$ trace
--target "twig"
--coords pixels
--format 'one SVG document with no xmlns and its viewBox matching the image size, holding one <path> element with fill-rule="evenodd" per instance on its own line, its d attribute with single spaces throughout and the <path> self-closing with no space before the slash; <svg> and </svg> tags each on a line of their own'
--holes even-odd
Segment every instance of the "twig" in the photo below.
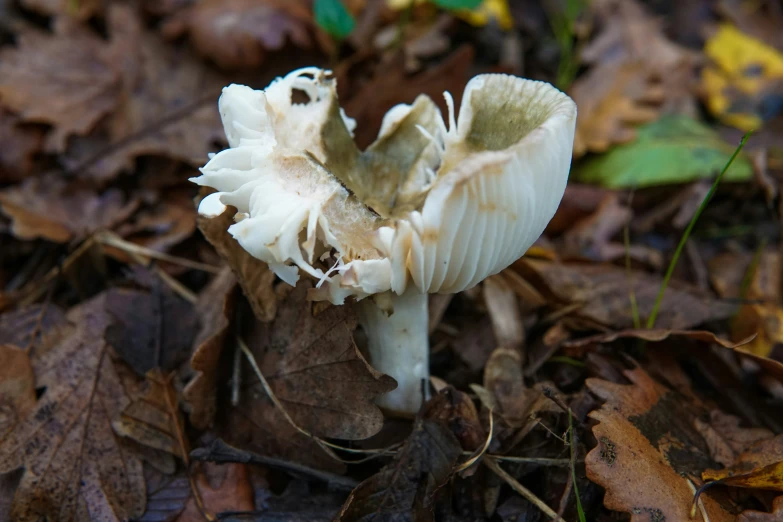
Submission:
<svg viewBox="0 0 783 522">
<path fill-rule="evenodd" d="M 534 505 L 547 516 L 553 520 L 565 522 L 564 520 L 532 492 L 526 488 L 499 466 L 495 459 L 487 457 L 482 461 L 485 465 L 507 483 L 512 489 Z"/>
<path fill-rule="evenodd" d="M 489 413 L 489 423 L 490 421 L 489 431 L 485 443 L 476 454 L 453 470 L 456 474 L 467 469 L 477 462 L 486 452 L 488 449 L 492 439 L 494 430 L 494 419 L 492 410 L 490 408 Z"/>
<path fill-rule="evenodd" d="M 569 466 L 571 461 L 566 458 L 547 458 L 525 457 L 510 456 L 491 454 L 486 454 L 486 457 L 492 458 L 499 461 L 504 461 L 516 463 L 536 464 L 550 466 Z"/>
<path fill-rule="evenodd" d="M 306 475 L 343 490 L 352 490 L 360 483 L 351 478 L 315 469 L 300 464 L 258 454 L 231 446 L 221 439 L 215 439 L 207 447 L 194 449 L 189 455 L 193 460 L 208 461 L 219 463 L 230 463 L 230 462 L 268 466 L 297 474 Z"/>
<path fill-rule="evenodd" d="M 543 395 L 551 400 L 561 409 L 567 414 L 572 415 L 572 412 L 570 408 L 559 396 L 556 391 L 551 388 L 545 386 L 542 391 Z M 577 418 L 575 418 L 576 422 L 578 423 L 581 428 L 587 428 L 587 426 Z"/>
<path fill-rule="evenodd" d="M 194 261 L 184 258 L 167 254 L 150 249 L 125 240 L 110 231 L 103 231 L 96 235 L 97 241 L 105 245 L 112 246 L 128 253 L 137 254 L 137 255 L 177 264 L 184 267 L 216 274 L 220 273 L 221 267 Z"/>
</svg>

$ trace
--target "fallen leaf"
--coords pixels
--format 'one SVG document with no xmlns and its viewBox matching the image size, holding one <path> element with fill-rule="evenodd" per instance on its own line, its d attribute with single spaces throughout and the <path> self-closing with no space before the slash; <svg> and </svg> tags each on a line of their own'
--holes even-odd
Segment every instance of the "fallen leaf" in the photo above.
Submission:
<svg viewBox="0 0 783 522">
<path fill-rule="evenodd" d="M 108 19 L 113 65 L 118 69 L 122 80 L 118 107 L 100 130 L 89 137 L 72 140 L 63 160 L 68 168 L 81 176 L 103 181 L 113 178 L 120 170 L 132 168 L 134 159 L 141 155 L 162 155 L 198 166 L 203 165 L 209 155 L 224 138 L 216 103 L 221 88 L 227 81 L 202 64 L 186 49 L 167 45 L 155 34 L 144 29 L 136 14 L 128 6 L 113 4 L 108 11 Z M 106 151 L 96 159 L 96 150 Z"/>
<path fill-rule="evenodd" d="M 229 226 L 233 224 L 233 217 L 236 213 L 234 207 L 229 207 L 219 217 L 209 218 L 199 216 L 198 221 L 199 228 L 204 236 L 233 271 L 256 316 L 260 321 L 269 322 L 275 318 L 277 307 L 277 297 L 274 290 L 275 275 L 264 262 L 251 256 L 227 231 Z"/>
<path fill-rule="evenodd" d="M 110 348 L 103 339 L 103 331 L 110 321 L 104 310 L 105 298 L 101 295 L 69 311 L 67 318 L 75 327 L 74 332 L 41 356 L 35 356 L 32 360 L 37 386 L 47 388 L 33 411 L 0 439 L 0 473 L 24 466 L 25 471 L 13 501 L 11 519 L 21 522 L 45 519 L 84 521 L 100 519 L 120 520 L 138 517 L 144 512 L 145 490 L 141 463 L 112 432 L 111 421 L 124 410 L 130 402 L 123 385 L 122 368 L 116 364 Z"/>
<path fill-rule="evenodd" d="M 416 422 L 411 435 L 392 463 L 383 468 L 380 472 L 361 483 L 350 495 L 335 521 L 346 522 L 365 520 L 388 521 L 401 521 L 430 520 L 437 490 L 448 481 L 461 450 L 459 443 L 449 430 L 438 422 L 420 417 Z"/>
<path fill-rule="evenodd" d="M 203 55 L 209 58 L 224 69 L 257 68 L 262 64 L 268 52 L 280 50 L 290 41 L 299 49 L 309 49 L 312 45 L 311 32 L 313 28 L 312 14 L 304 2 L 297 0 L 286 2 L 278 0 L 259 2 L 252 0 L 208 0 L 199 2 L 179 13 L 167 23 L 163 30 L 169 37 L 187 32 L 195 48 Z"/>
<path fill-rule="evenodd" d="M 773 5 L 756 5 L 748 4 L 742 0 L 718 0 L 716 10 L 731 21 L 739 30 L 756 38 L 778 49 L 783 49 L 783 35 L 779 30 L 782 12 Z"/>
<path fill-rule="evenodd" d="M 39 358 L 70 332 L 71 326 L 66 319 L 64 313 L 54 304 L 42 305 L 36 304 L 0 315 L 0 344 L 13 345 L 23 349 Z"/>
<path fill-rule="evenodd" d="M 190 421 L 196 428 L 205 429 L 212 423 L 217 409 L 217 389 L 220 372 L 220 360 L 223 349 L 229 338 L 229 326 L 234 312 L 236 280 L 230 269 L 226 266 L 200 294 L 196 306 L 196 315 L 200 318 L 201 328 L 194 343 L 195 348 L 189 364 L 196 374 L 186 387 L 183 393 L 184 398 L 190 405 Z"/>
<path fill-rule="evenodd" d="M 563 346 L 570 347 L 580 347 L 596 343 L 608 343 L 623 338 L 631 338 L 640 339 L 651 342 L 659 342 L 667 339 L 671 337 L 682 337 L 707 343 L 714 343 L 727 348 L 735 348 L 748 342 L 748 338 L 742 342 L 736 343 L 719 337 L 715 334 L 711 332 L 702 330 L 671 330 L 656 328 L 654 329 L 631 329 L 620 331 L 605 333 L 565 342 Z"/>
<path fill-rule="evenodd" d="M 488 360 L 484 369 L 483 384 L 486 389 L 493 394 L 494 399 L 498 406 L 498 413 L 510 427 L 520 427 L 526 422 L 531 407 L 536 398 L 540 395 L 537 391 L 528 389 L 524 383 L 522 372 L 522 359 L 519 353 L 514 350 L 499 348 L 494 351 Z"/>
<path fill-rule="evenodd" d="M 489 315 L 492 322 L 496 340 L 501 347 L 518 350 L 522 348 L 525 338 L 525 334 L 516 294 L 505 282 L 504 277 L 500 274 L 488 278 L 484 281 L 482 287 L 484 300 L 488 309 Z"/>
<path fill-rule="evenodd" d="M 595 379 L 587 379 L 588 389 L 608 402 L 588 415 L 599 423 L 592 429 L 598 444 L 585 458 L 587 478 L 606 489 L 603 505 L 612 510 L 630 513 L 632 522 L 674 520 L 688 520 L 693 494 L 686 475 L 698 473 L 709 465 L 710 460 L 705 442 L 689 423 L 691 416 L 682 400 L 678 400 L 675 394 L 653 380 L 641 369 L 623 372 L 633 385 L 621 385 Z M 733 522 L 735 516 L 724 509 L 723 504 L 706 493 L 701 499 L 711 521 Z"/>
<path fill-rule="evenodd" d="M 75 134 L 82 135 L 87 134 L 101 118 L 109 113 L 118 105 L 120 90 L 120 78 L 113 67 L 110 50 L 107 44 L 88 30 L 61 18 L 55 26 L 55 34 L 51 35 L 30 29 L 23 32 L 17 36 L 17 47 L 0 50 L 0 97 L 3 105 L 20 116 L 23 121 L 48 124 L 54 126 L 47 138 L 47 150 L 58 152 L 64 151 L 67 137 Z"/>
<path fill-rule="evenodd" d="M 116 233 L 127 240 L 147 248 L 160 252 L 167 252 L 172 247 L 191 237 L 196 229 L 197 211 L 190 196 L 184 197 L 170 197 L 168 193 L 165 200 L 150 208 L 146 208 L 136 213 L 132 222 L 125 224 L 117 229 Z"/>
<path fill-rule="evenodd" d="M 0 142 L 5 144 L 0 150 L 0 183 L 7 183 L 20 181 L 32 173 L 33 165 L 33 156 L 42 149 L 44 132 L 41 128 L 34 126 L 25 126 L 19 125 L 19 118 L 6 110 L 0 108 Z"/>
<path fill-rule="evenodd" d="M 0 191 L 0 210 L 13 220 L 12 229 L 13 234 L 20 239 L 29 240 L 39 238 L 61 243 L 67 242 L 75 238 L 83 238 L 91 233 L 101 229 L 110 229 L 129 217 L 139 205 L 135 199 L 126 200 L 121 190 L 112 187 L 100 194 L 93 189 L 78 183 L 68 183 L 60 177 L 37 177 Z"/>
<path fill-rule="evenodd" d="M 607 192 L 594 212 L 583 218 L 572 222 L 572 226 L 564 232 L 561 238 L 562 245 L 561 253 L 562 257 L 580 257 L 596 261 L 604 261 L 611 260 L 618 250 L 612 240 L 630 221 L 632 217 L 632 212 L 630 208 L 620 202 L 620 194 L 613 192 Z M 634 257 L 632 252 L 630 257 Z"/>
<path fill-rule="evenodd" d="M 513 264 L 514 270 L 522 275 L 538 290 L 550 296 L 550 301 L 582 305 L 571 315 L 617 329 L 631 328 L 633 324 L 629 297 L 632 289 L 635 294 L 642 322 L 650 312 L 660 287 L 660 278 L 643 272 L 633 271 L 629 274 L 624 268 L 608 265 L 588 265 L 559 263 L 530 259 L 526 257 Z M 725 319 L 733 314 L 735 306 L 715 299 L 697 288 L 679 284 L 667 288 L 661 304 L 657 325 L 666 329 L 687 329 L 710 320 Z"/>
<path fill-rule="evenodd" d="M 725 166 L 737 147 L 724 142 L 712 129 L 686 116 L 669 116 L 639 128 L 637 139 L 632 143 L 616 147 L 603 155 L 588 159 L 576 168 L 574 174 L 580 181 L 598 184 L 610 188 L 638 188 L 676 183 L 683 183 L 716 176 Z M 746 156 L 738 156 L 725 175 L 723 181 L 747 181 L 753 177 L 753 168 Z"/>
<path fill-rule="evenodd" d="M 28 354 L 23 350 L 12 345 L 0 344 L 0 441 L 4 438 L 7 432 L 28 415 L 35 405 L 36 400 L 34 375 Z"/>
<path fill-rule="evenodd" d="M 711 38 L 706 42 L 704 51 L 712 63 L 702 70 L 701 82 L 708 109 L 726 123 L 746 131 L 756 130 L 765 122 L 781 113 L 774 101 L 783 85 L 783 54 L 762 42 L 745 34 L 728 24 L 723 24 Z"/>
<path fill-rule="evenodd" d="M 192 493 L 188 476 L 184 471 L 174 475 L 162 473 L 151 466 L 145 466 L 144 473 L 146 483 L 147 499 L 146 510 L 137 522 L 158 522 L 171 520 L 182 512 Z"/>
<path fill-rule="evenodd" d="M 318 436 L 356 440 L 366 438 L 378 432 L 383 425 L 383 416 L 373 401 L 376 397 L 395 388 L 393 379 L 374 370 L 360 355 L 351 336 L 357 321 L 350 306 L 329 306 L 315 315 L 306 296 L 313 283 L 308 280 L 299 282 L 296 288 L 280 287 L 285 295 L 281 300 L 276 319 L 273 324 L 257 323 L 248 340 L 248 344 L 272 390 L 294 420 L 301 427 Z M 241 407 L 252 413 L 268 406 L 273 407 L 257 380 L 253 379 L 252 388 L 242 392 L 250 403 Z"/>
<path fill-rule="evenodd" d="M 621 64 L 595 67 L 576 81 L 570 90 L 570 94 L 580 108 L 580 117 L 578 121 L 574 144 L 574 156 L 579 157 L 589 152 L 606 152 L 612 145 L 630 142 L 637 136 L 634 125 L 649 122 L 659 117 L 659 106 L 662 102 L 663 94 L 660 86 L 654 84 L 653 79 L 638 65 Z"/>
<path fill-rule="evenodd" d="M 764 428 L 748 428 L 740 427 L 740 418 L 728 415 L 718 410 L 712 410 L 707 422 L 694 418 L 694 426 L 704 439 L 710 449 L 710 454 L 714 460 L 724 466 L 732 466 L 740 453 L 756 442 L 771 438 L 774 433 Z"/>
<path fill-rule="evenodd" d="M 99 0 L 80 0 L 76 3 L 71 0 L 21 0 L 21 4 L 26 8 L 43 16 L 65 16 L 77 19 L 82 21 L 87 20 L 94 15 L 99 14 L 103 8 L 103 3 Z"/>
<path fill-rule="evenodd" d="M 754 510 L 747 510 L 741 513 L 737 518 L 737 522 L 781 522 L 783 519 L 783 496 L 779 496 L 774 501 L 773 508 L 773 512 L 767 513 Z"/>
<path fill-rule="evenodd" d="M 478 412 L 473 402 L 467 394 L 455 389 L 450 385 L 439 391 L 437 395 L 427 402 L 422 415 L 431 420 L 437 421 L 448 427 L 459 441 L 462 448 L 467 451 L 474 451 L 483 445 L 487 437 L 479 419 Z"/>
<path fill-rule="evenodd" d="M 147 389 L 145 393 L 134 400 L 122 412 L 118 419 L 112 423 L 115 433 L 123 437 L 128 437 L 145 446 L 166 452 L 183 460 L 187 459 L 189 451 L 184 434 L 184 417 L 180 411 L 178 394 L 173 384 L 174 374 L 165 375 L 157 368 L 149 371 L 146 376 Z"/>
<path fill-rule="evenodd" d="M 702 478 L 706 481 L 717 481 L 724 485 L 737 487 L 765 489 L 779 491 L 783 491 L 783 434 L 757 442 L 738 457 L 734 465 L 720 470 L 711 469 L 703 471 Z"/>
<path fill-rule="evenodd" d="M 255 510 L 254 492 L 246 464 L 227 464 L 219 466 L 207 463 L 204 471 L 196 475 L 195 482 L 207 511 L 214 514 L 226 511 L 238 512 Z M 184 511 L 176 518 L 176 522 L 204 522 L 204 516 L 197 506 L 194 498 L 191 496 L 186 503 Z M 210 484 L 216 480 L 209 475 L 211 474 L 219 475 L 221 470 L 224 477 L 216 484 Z"/>
<path fill-rule="evenodd" d="M 106 312 L 114 319 L 105 332 L 105 339 L 131 367 L 141 377 L 154 368 L 159 367 L 165 370 L 173 369 L 186 358 L 196 334 L 197 324 L 192 305 L 180 297 L 154 273 L 141 268 L 137 265 L 131 274 L 131 278 L 138 288 L 113 288 L 107 291 L 105 298 Z"/>
</svg>

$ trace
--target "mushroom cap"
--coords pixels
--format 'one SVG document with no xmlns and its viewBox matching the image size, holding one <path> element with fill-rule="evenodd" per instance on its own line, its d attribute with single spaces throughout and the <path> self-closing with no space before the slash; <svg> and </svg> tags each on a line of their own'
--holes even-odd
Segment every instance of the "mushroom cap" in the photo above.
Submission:
<svg viewBox="0 0 783 522">
<path fill-rule="evenodd" d="M 401 295 L 410 284 L 422 292 L 454 293 L 471 287 L 490 275 L 500 272 L 527 251 L 553 217 L 565 190 L 571 161 L 576 117 L 575 102 L 549 84 L 500 74 L 479 75 L 466 84 L 457 120 L 450 95 L 445 94 L 449 110 L 448 128 L 433 101 L 421 95 L 410 105 L 397 105 L 385 115 L 377 140 L 364 151 L 358 150 L 351 137 L 355 124 L 338 106 L 334 80 L 328 71 L 306 67 L 277 80 L 262 92 L 235 84 L 225 88 L 218 104 L 230 148 L 213 156 L 193 181 L 218 190 L 202 200 L 198 212 L 209 217 L 221 214 L 228 204 L 237 208 L 236 223 L 228 229 L 245 250 L 268 264 L 282 280 L 294 285 L 301 270 L 319 280 L 314 297 L 341 304 L 348 295 L 360 298 L 390 290 Z M 304 92 L 306 103 L 294 103 L 291 98 Z"/>
</svg>

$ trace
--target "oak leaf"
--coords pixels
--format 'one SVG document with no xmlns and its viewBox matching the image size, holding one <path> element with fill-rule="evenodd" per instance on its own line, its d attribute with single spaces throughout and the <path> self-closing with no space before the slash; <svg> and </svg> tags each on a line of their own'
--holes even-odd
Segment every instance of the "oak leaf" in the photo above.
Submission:
<svg viewBox="0 0 783 522">
<path fill-rule="evenodd" d="M 733 466 L 718 470 L 712 469 L 704 471 L 702 476 L 705 481 L 717 481 L 724 485 L 737 487 L 765 489 L 779 491 L 783 491 L 783 434 L 756 443 L 738 457 Z"/>
<path fill-rule="evenodd" d="M 107 520 L 126 520 L 143 514 L 145 499 L 145 490 L 141 463 L 112 431 L 111 422 L 130 402 L 123 385 L 123 367 L 114 362 L 115 357 L 103 338 L 103 332 L 111 320 L 104 311 L 105 297 L 101 295 L 69 311 L 67 318 L 74 326 L 72 333 L 40 356 L 35 355 L 32 361 L 36 377 L 36 385 L 47 389 L 30 414 L 0 438 L 0 473 L 24 466 L 25 470 L 12 504 L 11 519 L 20 522 L 45 519 L 84 521 L 100 519 Z"/>
<path fill-rule="evenodd" d="M 608 509 L 630 513 L 632 522 L 655 520 L 688 520 L 694 491 L 688 483 L 687 475 L 697 474 L 709 465 L 711 459 L 704 441 L 690 423 L 693 416 L 690 406 L 665 387 L 655 381 L 641 369 L 623 372 L 633 385 L 620 385 L 596 379 L 588 379 L 587 386 L 591 391 L 608 402 L 588 415 L 599 423 L 592 430 L 599 443 L 585 458 L 587 477 L 607 490 L 603 503 Z M 734 515 L 725 510 L 722 503 L 705 494 L 701 500 L 712 522 L 729 522 L 734 520 Z"/>
<path fill-rule="evenodd" d="M 109 45 L 88 30 L 65 19 L 60 19 L 55 27 L 55 34 L 51 35 L 35 30 L 27 30 L 17 35 L 17 47 L 0 50 L 0 97 L 3 105 L 19 115 L 23 121 L 49 124 L 54 127 L 47 138 L 47 150 L 58 152 L 64 151 L 69 135 L 86 135 L 101 118 L 111 112 L 118 104 L 120 92 L 120 77 L 113 65 Z"/>
</svg>

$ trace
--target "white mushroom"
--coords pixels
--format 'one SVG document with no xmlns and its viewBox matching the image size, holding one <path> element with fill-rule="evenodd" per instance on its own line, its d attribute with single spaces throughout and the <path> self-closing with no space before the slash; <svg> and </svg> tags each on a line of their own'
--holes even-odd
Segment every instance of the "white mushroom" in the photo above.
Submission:
<svg viewBox="0 0 783 522">
<path fill-rule="evenodd" d="M 457 120 L 450 95 L 445 94 L 449 110 L 448 128 L 432 100 L 422 95 L 410 105 L 397 105 L 386 114 L 377 140 L 362 153 L 351 138 L 355 123 L 340 110 L 330 72 L 306 67 L 274 81 L 264 92 L 233 84 L 224 89 L 219 106 L 230 148 L 213 156 L 193 181 L 219 191 L 203 199 L 198 210 L 206 216 L 219 215 L 228 204 L 237 208 L 236 222 L 228 230 L 245 250 L 267 263 L 281 279 L 294 286 L 301 270 L 319 281 L 312 297 L 341 305 L 348 296 L 359 301 L 360 321 L 368 336 L 371 364 L 396 379 L 399 387 L 383 397 L 379 405 L 404 414 L 417 411 L 428 390 L 427 293 L 457 293 L 506 268 L 529 248 L 552 218 L 564 193 L 570 165 L 576 116 L 575 102 L 549 84 L 498 74 L 476 76 L 466 85 Z M 300 104 L 291 100 L 302 94 L 308 100 Z"/>
</svg>

